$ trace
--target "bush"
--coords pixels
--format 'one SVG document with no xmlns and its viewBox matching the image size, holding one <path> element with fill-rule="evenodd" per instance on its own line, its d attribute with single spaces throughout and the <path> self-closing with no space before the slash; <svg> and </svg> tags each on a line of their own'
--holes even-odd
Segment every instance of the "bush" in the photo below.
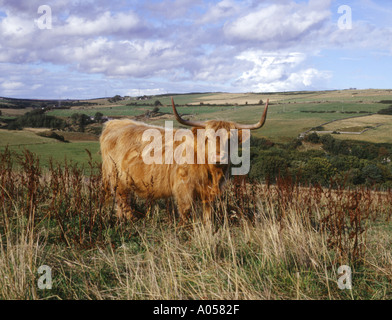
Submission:
<svg viewBox="0 0 392 320">
<path fill-rule="evenodd" d="M 333 156 L 335 157 L 330 158 L 330 161 L 334 168 L 335 168 L 340 172 L 345 172 L 350 170 L 351 169 L 356 168 L 360 168 L 361 166 L 360 160 L 357 157 L 353 156 L 339 155 Z"/>
<path fill-rule="evenodd" d="M 258 180 L 263 179 L 274 180 L 277 178 L 286 174 L 289 163 L 286 159 L 276 155 L 265 155 L 257 158 L 253 166 L 250 168 L 249 178 Z"/>
<path fill-rule="evenodd" d="M 320 138 L 317 133 L 314 132 L 306 136 L 304 140 L 311 143 L 316 144 L 320 143 Z"/>
<path fill-rule="evenodd" d="M 79 126 L 79 130 L 80 132 L 84 132 L 84 127 L 92 122 L 89 116 L 85 114 L 75 113 L 71 115 L 71 120 L 72 118 L 73 123 Z"/>
<path fill-rule="evenodd" d="M 335 155 L 339 154 L 346 155 L 350 154 L 350 150 L 348 145 L 346 141 L 342 140 L 338 140 L 334 138 L 330 135 L 329 134 L 321 137 L 320 140 L 323 145 L 324 150 L 331 153 Z"/>
<path fill-rule="evenodd" d="M 383 109 L 378 111 L 378 114 L 388 115 L 392 115 L 392 105 L 388 107 L 389 108 Z"/>
<path fill-rule="evenodd" d="M 103 114 L 100 112 L 96 112 L 94 116 L 94 118 L 95 122 L 99 123 L 103 122 L 102 121 Z"/>
<path fill-rule="evenodd" d="M 53 117 L 55 116 L 50 116 L 46 115 L 44 110 L 40 109 L 36 109 L 23 115 L 19 117 L 15 120 L 9 123 L 10 124 L 6 127 L 11 130 L 20 129 L 25 127 L 42 128 L 63 129 L 66 125 L 65 121 L 59 118 Z"/>
<path fill-rule="evenodd" d="M 62 142 L 69 142 L 65 140 L 64 136 L 60 135 L 55 132 L 51 131 L 47 131 L 45 132 L 38 133 L 36 134 L 43 137 L 52 138 L 58 140 Z"/>
<path fill-rule="evenodd" d="M 308 161 L 305 167 L 304 176 L 306 180 L 312 183 L 320 183 L 321 185 L 328 186 L 330 182 L 330 179 L 335 175 L 336 171 L 332 165 L 327 159 L 323 158 L 313 158 Z"/>
<path fill-rule="evenodd" d="M 302 146 L 302 141 L 299 139 L 293 139 L 292 141 L 287 144 L 287 148 L 290 149 L 296 149 L 301 146 Z"/>
<path fill-rule="evenodd" d="M 267 150 L 271 148 L 275 145 L 275 143 L 267 139 L 263 138 L 259 138 L 252 136 L 251 137 L 250 144 L 251 146 L 261 150 Z"/>
<path fill-rule="evenodd" d="M 122 98 L 120 95 L 116 95 L 112 98 L 110 98 L 109 97 L 108 102 L 113 103 L 114 103 L 123 99 Z"/>
</svg>

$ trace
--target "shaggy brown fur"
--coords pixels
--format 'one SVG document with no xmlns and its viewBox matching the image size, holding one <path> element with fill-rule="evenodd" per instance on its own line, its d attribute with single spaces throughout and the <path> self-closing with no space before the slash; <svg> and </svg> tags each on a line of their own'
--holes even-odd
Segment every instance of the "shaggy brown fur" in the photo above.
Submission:
<svg viewBox="0 0 392 320">
<path fill-rule="evenodd" d="M 165 129 L 161 127 L 151 126 L 144 123 L 130 120 L 113 120 L 106 123 L 100 140 L 103 163 L 103 178 L 105 183 L 111 190 L 115 196 L 118 215 L 133 218 L 132 210 L 129 206 L 128 201 L 129 194 L 133 191 L 141 198 L 150 199 L 156 199 L 174 197 L 183 223 L 188 219 L 194 200 L 200 200 L 203 205 L 203 219 L 206 223 L 211 220 L 211 203 L 220 193 L 229 171 L 229 164 L 207 164 L 208 145 L 206 145 L 205 164 L 197 164 L 196 140 L 197 128 L 192 128 L 191 132 L 195 137 L 193 144 L 195 160 L 193 164 L 177 164 L 174 160 L 172 164 L 145 164 L 142 157 L 142 151 L 150 142 L 142 141 L 143 131 L 153 128 L 160 130 L 162 137 L 162 153 L 164 158 L 165 151 L 168 147 L 164 142 Z M 230 129 L 235 129 L 235 123 L 219 121 L 206 121 L 206 129 L 218 130 L 222 128 L 227 130 L 230 139 Z M 183 141 L 173 141 L 174 150 Z M 219 147 L 220 139 L 217 139 L 217 157 L 219 157 Z M 242 136 L 241 131 L 238 136 Z"/>
</svg>

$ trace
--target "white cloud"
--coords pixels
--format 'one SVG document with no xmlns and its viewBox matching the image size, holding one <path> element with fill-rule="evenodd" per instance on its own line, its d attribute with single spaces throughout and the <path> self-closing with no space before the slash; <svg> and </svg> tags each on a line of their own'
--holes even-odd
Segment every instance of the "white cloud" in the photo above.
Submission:
<svg viewBox="0 0 392 320">
<path fill-rule="evenodd" d="M 222 19 L 230 17 L 240 12 L 240 5 L 239 3 L 232 0 L 223 0 L 219 2 L 210 6 L 207 10 L 207 12 L 196 22 L 199 24 L 214 23 L 222 21 Z"/>
<path fill-rule="evenodd" d="M 313 89 L 330 78 L 331 74 L 326 71 L 321 71 L 314 68 L 306 67 L 304 63 L 307 58 L 305 54 L 299 52 L 287 53 L 277 53 L 273 54 L 261 51 L 247 51 L 236 57 L 238 59 L 248 61 L 253 63 L 253 68 L 245 72 L 238 78 L 237 83 L 242 86 L 252 89 L 254 91 L 260 91 L 267 92 L 296 90 Z"/>
<path fill-rule="evenodd" d="M 25 85 L 21 82 L 15 81 L 4 81 L 1 85 L 2 88 L 8 91 L 18 89 L 24 86 Z"/>
<path fill-rule="evenodd" d="M 54 28 L 55 33 L 59 36 L 101 36 L 115 34 L 130 31 L 140 26 L 140 18 L 133 12 L 113 14 L 107 11 L 94 19 L 90 19 L 80 16 L 69 16 L 63 25 L 58 28 Z"/>
<path fill-rule="evenodd" d="M 53 21 L 51 30 L 39 30 L 33 21 L 38 18 L 37 7 L 43 3 L 38 0 L 24 1 L 0 0 L 0 11 L 6 12 L 0 17 L 0 71 L 4 65 L 13 77 L 8 79 L 8 89 L 0 85 L 0 96 L 12 90 L 13 94 L 32 94 L 94 96 L 102 93 L 106 79 L 116 79 L 116 85 L 108 89 L 109 93 L 124 94 L 139 91 L 139 86 L 143 92 L 210 91 L 238 91 L 242 90 L 267 91 L 324 88 L 332 74 L 323 68 L 334 70 L 336 53 L 332 57 L 326 49 L 338 50 L 349 49 L 340 55 L 349 58 L 351 50 L 364 50 L 392 54 L 392 28 L 378 25 L 376 21 L 357 20 L 354 9 L 353 30 L 339 30 L 331 0 L 296 1 L 292 0 L 260 1 L 218 0 L 214 1 L 170 0 L 143 2 L 132 2 L 132 8 L 124 0 L 103 1 L 80 0 L 76 1 L 58 0 L 48 0 L 47 4 L 52 7 Z M 42 66 L 43 73 L 31 74 L 38 71 L 37 65 Z M 320 68 L 311 61 L 329 66 Z"/>
<path fill-rule="evenodd" d="M 329 7 L 330 1 L 323 1 L 319 2 L 311 1 L 307 3 L 298 4 L 294 2 L 286 2 L 282 4 L 264 5 L 257 9 L 240 17 L 234 21 L 225 23 L 224 32 L 226 37 L 235 41 L 259 42 L 268 44 L 275 48 L 278 47 L 286 47 L 300 41 L 314 31 L 320 29 L 325 22 L 330 18 L 331 14 Z"/>
</svg>

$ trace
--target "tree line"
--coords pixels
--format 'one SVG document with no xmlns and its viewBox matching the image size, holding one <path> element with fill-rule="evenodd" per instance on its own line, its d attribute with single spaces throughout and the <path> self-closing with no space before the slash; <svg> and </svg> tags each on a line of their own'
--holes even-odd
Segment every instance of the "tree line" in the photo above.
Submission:
<svg viewBox="0 0 392 320">
<path fill-rule="evenodd" d="M 392 144 L 378 144 L 336 139 L 329 134 L 321 136 L 313 133 L 302 139 L 296 139 L 286 144 L 276 144 L 266 139 L 259 139 L 252 137 L 251 146 L 251 169 L 249 175 L 250 179 L 273 183 L 279 177 L 289 177 L 302 184 L 317 184 L 328 187 L 335 181 L 339 181 L 347 186 L 353 186 L 362 185 L 383 188 L 392 188 Z M 305 151 L 299 150 L 305 141 L 321 148 L 313 148 Z"/>
<path fill-rule="evenodd" d="M 26 113 L 13 119 L 6 120 L 7 126 L 6 124 L 5 129 L 12 130 L 21 130 L 26 127 L 37 128 L 47 128 L 61 130 L 72 127 L 72 126 L 76 127 L 76 131 L 83 132 L 86 126 L 93 123 L 102 123 L 104 120 L 102 113 L 98 112 L 92 117 L 82 113 L 76 113 L 72 114 L 69 121 L 47 114 L 45 109 L 39 108 Z"/>
</svg>

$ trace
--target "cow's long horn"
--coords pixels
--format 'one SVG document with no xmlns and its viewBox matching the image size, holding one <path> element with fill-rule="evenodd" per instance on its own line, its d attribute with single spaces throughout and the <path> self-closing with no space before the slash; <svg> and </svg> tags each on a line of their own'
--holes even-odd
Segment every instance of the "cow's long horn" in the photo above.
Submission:
<svg viewBox="0 0 392 320">
<path fill-rule="evenodd" d="M 174 101 L 173 98 L 171 98 L 172 102 L 173 111 L 177 121 L 182 124 L 185 125 L 194 127 L 198 127 L 205 128 L 205 122 L 203 121 L 191 121 L 182 119 L 178 113 L 175 107 Z"/>
<path fill-rule="evenodd" d="M 244 124 L 240 124 L 236 123 L 236 128 L 239 129 L 246 129 L 253 130 L 261 128 L 264 124 L 266 119 L 268 108 L 269 99 L 268 99 L 262 116 L 259 122 L 255 124 L 249 125 Z"/>
</svg>

